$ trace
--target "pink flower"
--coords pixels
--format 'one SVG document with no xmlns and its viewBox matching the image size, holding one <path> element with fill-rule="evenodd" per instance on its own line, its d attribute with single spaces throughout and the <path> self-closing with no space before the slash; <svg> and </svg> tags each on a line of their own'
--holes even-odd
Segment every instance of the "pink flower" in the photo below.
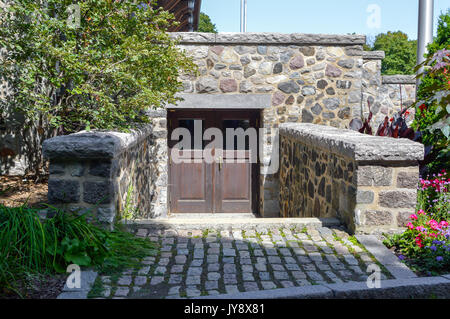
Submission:
<svg viewBox="0 0 450 319">
<path fill-rule="evenodd" d="M 406 226 L 410 229 L 414 229 L 414 227 L 412 223 L 410 222 L 408 222 Z"/>
<path fill-rule="evenodd" d="M 417 220 L 418 218 L 416 214 L 411 214 L 410 217 L 410 219 Z"/>
<path fill-rule="evenodd" d="M 427 222 L 427 224 L 434 230 L 436 230 L 438 227 L 439 226 L 437 222 L 433 219 Z"/>
<path fill-rule="evenodd" d="M 420 215 L 425 214 L 424 210 L 420 209 L 417 213 Z"/>
<path fill-rule="evenodd" d="M 441 228 L 445 228 L 449 226 L 447 225 L 449 225 L 447 221 L 442 221 L 439 223 L 439 227 Z"/>
<path fill-rule="evenodd" d="M 422 242 L 420 236 L 420 235 L 415 238 L 415 239 L 417 246 L 419 246 L 421 249 L 423 246 Z"/>
</svg>

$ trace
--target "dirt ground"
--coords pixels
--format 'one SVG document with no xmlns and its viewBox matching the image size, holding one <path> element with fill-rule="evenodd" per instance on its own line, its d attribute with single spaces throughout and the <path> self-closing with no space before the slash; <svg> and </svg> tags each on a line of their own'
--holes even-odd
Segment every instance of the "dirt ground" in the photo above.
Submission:
<svg viewBox="0 0 450 319">
<path fill-rule="evenodd" d="M 48 177 L 43 178 L 36 183 L 33 177 L 11 176 L 0 176 L 0 205 L 3 205 L 11 207 L 16 207 L 25 204 L 31 207 L 39 207 L 43 203 L 47 202 L 47 193 L 48 189 L 47 184 Z"/>
<path fill-rule="evenodd" d="M 66 278 L 66 275 L 62 274 L 57 274 L 55 275 L 42 275 L 40 279 L 36 279 L 28 281 L 28 289 L 21 289 L 20 294 L 22 295 L 18 295 L 18 294 L 5 288 L 0 290 L 0 299 L 56 299 L 58 295 L 62 293 Z"/>
</svg>

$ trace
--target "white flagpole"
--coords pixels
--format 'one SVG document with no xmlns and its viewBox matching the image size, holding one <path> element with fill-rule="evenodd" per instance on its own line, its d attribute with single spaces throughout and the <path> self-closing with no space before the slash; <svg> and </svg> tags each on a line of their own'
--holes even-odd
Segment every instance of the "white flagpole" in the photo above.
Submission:
<svg viewBox="0 0 450 319">
<path fill-rule="evenodd" d="M 240 17 L 240 32 L 244 32 L 244 0 L 241 0 Z"/>
<path fill-rule="evenodd" d="M 433 41 L 433 18 L 434 0 L 419 0 L 418 19 L 418 29 L 417 52 L 417 64 L 421 63 L 425 60 L 424 55 L 427 51 L 427 45 Z M 423 72 L 423 68 L 417 71 L 419 73 Z M 419 78 L 417 81 L 417 88 L 420 83 Z"/>
<path fill-rule="evenodd" d="M 244 0 L 244 31 L 242 32 L 247 32 L 247 0 Z"/>
</svg>

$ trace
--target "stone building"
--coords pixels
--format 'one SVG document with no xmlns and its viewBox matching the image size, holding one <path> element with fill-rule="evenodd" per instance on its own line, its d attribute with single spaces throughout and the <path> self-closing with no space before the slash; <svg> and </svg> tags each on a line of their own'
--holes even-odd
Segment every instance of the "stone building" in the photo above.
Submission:
<svg viewBox="0 0 450 319">
<path fill-rule="evenodd" d="M 194 213 L 252 214 L 262 217 L 299 217 L 340 218 L 353 232 L 370 232 L 402 226 L 404 216 L 415 200 L 418 175 L 418 162 L 423 156 L 423 146 L 412 141 L 368 136 L 347 130 L 350 119 L 368 115 L 368 102 L 374 115 L 374 126 L 406 105 L 411 105 L 415 98 L 414 76 L 382 77 L 380 73 L 384 52 L 363 52 L 365 37 L 360 35 L 287 34 L 269 33 L 172 33 L 180 42 L 180 48 L 186 51 L 199 67 L 199 75 L 185 74 L 180 77 L 183 85 L 180 95 L 182 101 L 159 110 L 148 110 L 153 124 L 129 134 L 117 133 L 79 133 L 51 139 L 44 143 L 44 154 L 50 161 L 49 200 L 54 203 L 63 203 L 75 210 L 94 209 L 101 221 L 110 223 L 119 215 L 132 215 L 136 218 L 163 218 L 173 214 Z M 228 128 L 258 129 L 258 161 L 251 162 L 252 151 L 245 147 L 245 161 L 233 163 L 235 152 L 215 157 L 212 163 L 204 161 L 180 164 L 174 162 L 171 153 L 176 141 L 171 139 L 174 130 L 181 127 L 193 133 L 195 121 L 201 122 L 203 129 L 216 128 L 223 132 Z"/>
</svg>

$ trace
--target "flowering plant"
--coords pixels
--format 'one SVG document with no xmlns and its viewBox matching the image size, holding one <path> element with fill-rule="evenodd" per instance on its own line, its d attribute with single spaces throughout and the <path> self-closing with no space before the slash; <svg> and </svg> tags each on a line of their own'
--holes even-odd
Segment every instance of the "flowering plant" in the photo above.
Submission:
<svg viewBox="0 0 450 319">
<path fill-rule="evenodd" d="M 393 236 L 384 241 L 387 246 L 395 246 L 401 254 L 398 258 L 403 259 L 408 258 L 411 262 L 421 270 L 432 271 L 448 271 L 450 267 L 450 198 L 449 194 L 450 188 L 450 180 L 447 171 L 443 170 L 439 173 L 433 175 L 431 179 L 420 179 L 420 184 L 418 190 L 418 203 L 416 211 L 409 216 L 409 220 L 406 225 L 407 229 L 402 234 Z"/>
<path fill-rule="evenodd" d="M 442 168 L 441 163 L 448 163 L 450 156 L 450 55 L 450 47 L 439 50 L 429 57 L 421 64 L 416 67 L 416 71 L 423 66 L 424 72 L 417 75 L 422 78 L 422 82 L 419 88 L 418 100 L 415 104 L 416 108 L 416 117 L 413 126 L 422 133 L 421 140 L 422 143 L 429 146 L 426 150 L 426 158 L 423 164 L 427 165 L 430 164 L 431 171 L 435 171 Z"/>
</svg>

